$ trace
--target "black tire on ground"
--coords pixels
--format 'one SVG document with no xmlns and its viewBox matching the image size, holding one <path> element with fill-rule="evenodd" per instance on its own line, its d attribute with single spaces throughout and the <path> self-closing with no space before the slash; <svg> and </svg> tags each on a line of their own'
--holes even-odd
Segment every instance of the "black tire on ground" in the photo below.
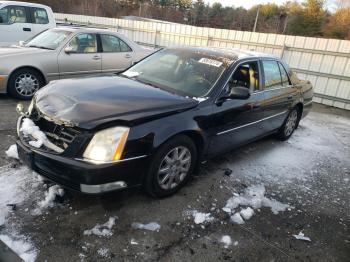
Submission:
<svg viewBox="0 0 350 262">
<path fill-rule="evenodd" d="M 297 127 L 300 120 L 300 113 L 297 107 L 294 107 L 289 113 L 285 120 L 283 124 L 280 128 L 277 133 L 277 137 L 282 141 L 288 140 L 290 138 Z"/>
<path fill-rule="evenodd" d="M 13 97 L 18 98 L 24 100 L 29 100 L 33 97 L 34 93 L 38 90 L 45 85 L 45 81 L 41 75 L 41 74 L 36 71 L 36 70 L 28 68 L 24 68 L 18 70 L 11 74 L 11 75 L 8 82 L 8 93 Z M 32 83 L 35 88 L 34 92 L 32 92 L 33 89 L 27 91 L 27 93 L 23 91 L 24 92 L 20 92 L 17 85 L 21 78 L 24 79 L 24 84 L 30 85 Z"/>
<path fill-rule="evenodd" d="M 198 154 L 197 149 L 193 141 L 189 137 L 182 135 L 173 138 L 168 141 L 159 148 L 152 160 L 150 168 L 144 180 L 144 188 L 147 193 L 154 197 L 161 198 L 169 196 L 174 194 L 187 183 L 191 176 L 197 163 L 197 158 Z M 164 184 L 160 183 L 167 175 L 160 172 L 162 166 L 162 170 L 169 168 L 167 170 L 175 169 L 173 172 L 180 175 L 170 175 L 169 180 L 165 180 Z M 173 160 L 175 152 L 177 150 L 178 160 L 170 164 L 168 163 L 168 159 Z M 189 170 L 186 172 L 175 170 L 182 170 L 181 166 Z M 166 186 L 170 184 L 170 188 L 167 189 L 161 188 Z M 190 157 L 190 161 L 185 161 Z M 179 157 L 184 154 L 182 158 Z M 173 180 L 169 181 L 171 177 Z M 179 183 L 176 185 L 173 183 Z M 165 158 L 168 156 L 167 160 Z M 176 169 L 177 165 L 178 169 Z"/>
</svg>

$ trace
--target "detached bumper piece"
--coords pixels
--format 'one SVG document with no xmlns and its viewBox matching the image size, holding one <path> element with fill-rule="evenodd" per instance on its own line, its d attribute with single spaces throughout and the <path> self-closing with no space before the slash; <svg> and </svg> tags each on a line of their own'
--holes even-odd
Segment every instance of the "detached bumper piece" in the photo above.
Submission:
<svg viewBox="0 0 350 262">
<path fill-rule="evenodd" d="M 121 189 L 131 186 L 136 186 L 141 184 L 143 174 L 145 169 L 147 158 L 146 156 L 137 158 L 123 160 L 111 163 L 97 165 L 86 162 L 65 157 L 58 155 L 43 152 L 25 145 L 22 141 L 18 140 L 17 145 L 19 157 L 23 162 L 36 172 L 48 179 L 66 188 L 88 194 L 99 194 Z"/>
</svg>

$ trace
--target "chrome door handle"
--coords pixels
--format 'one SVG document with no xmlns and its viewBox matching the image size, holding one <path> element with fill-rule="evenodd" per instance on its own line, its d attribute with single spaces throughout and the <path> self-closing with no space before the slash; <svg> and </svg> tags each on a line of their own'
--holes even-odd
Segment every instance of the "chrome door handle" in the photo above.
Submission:
<svg viewBox="0 0 350 262">
<path fill-rule="evenodd" d="M 95 56 L 94 55 L 92 59 L 95 60 L 100 60 L 102 58 L 100 56 L 96 55 Z"/>
<path fill-rule="evenodd" d="M 125 58 L 130 58 L 133 57 L 129 54 L 125 54 Z"/>
</svg>

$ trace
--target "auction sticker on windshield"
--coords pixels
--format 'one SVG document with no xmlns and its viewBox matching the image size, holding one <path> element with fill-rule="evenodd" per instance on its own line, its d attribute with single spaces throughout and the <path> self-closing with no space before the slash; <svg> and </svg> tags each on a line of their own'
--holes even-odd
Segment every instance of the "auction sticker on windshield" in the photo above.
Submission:
<svg viewBox="0 0 350 262">
<path fill-rule="evenodd" d="M 207 58 L 202 58 L 198 61 L 201 63 L 207 64 L 212 66 L 219 67 L 223 64 L 222 62 L 215 60 Z"/>
</svg>

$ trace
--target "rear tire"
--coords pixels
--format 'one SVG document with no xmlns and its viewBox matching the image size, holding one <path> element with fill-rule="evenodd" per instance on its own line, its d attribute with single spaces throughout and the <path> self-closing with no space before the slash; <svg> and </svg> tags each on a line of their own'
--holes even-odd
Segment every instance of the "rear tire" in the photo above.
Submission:
<svg viewBox="0 0 350 262">
<path fill-rule="evenodd" d="M 29 100 L 34 96 L 35 92 L 45 85 L 45 81 L 41 75 L 35 70 L 28 68 L 24 68 L 16 71 L 10 76 L 8 84 L 8 93 L 13 97 L 18 98 L 24 100 Z"/>
<path fill-rule="evenodd" d="M 193 141 L 189 137 L 183 135 L 172 138 L 159 148 L 153 159 L 149 170 L 144 182 L 144 188 L 151 196 L 160 198 L 169 196 L 174 194 L 187 183 L 190 178 L 197 163 L 197 155 L 198 157 L 197 149 Z"/>
<path fill-rule="evenodd" d="M 282 141 L 288 140 L 290 138 L 297 127 L 300 119 L 300 116 L 298 108 L 294 107 L 289 113 L 283 124 L 280 128 L 277 134 L 277 137 Z"/>
</svg>

